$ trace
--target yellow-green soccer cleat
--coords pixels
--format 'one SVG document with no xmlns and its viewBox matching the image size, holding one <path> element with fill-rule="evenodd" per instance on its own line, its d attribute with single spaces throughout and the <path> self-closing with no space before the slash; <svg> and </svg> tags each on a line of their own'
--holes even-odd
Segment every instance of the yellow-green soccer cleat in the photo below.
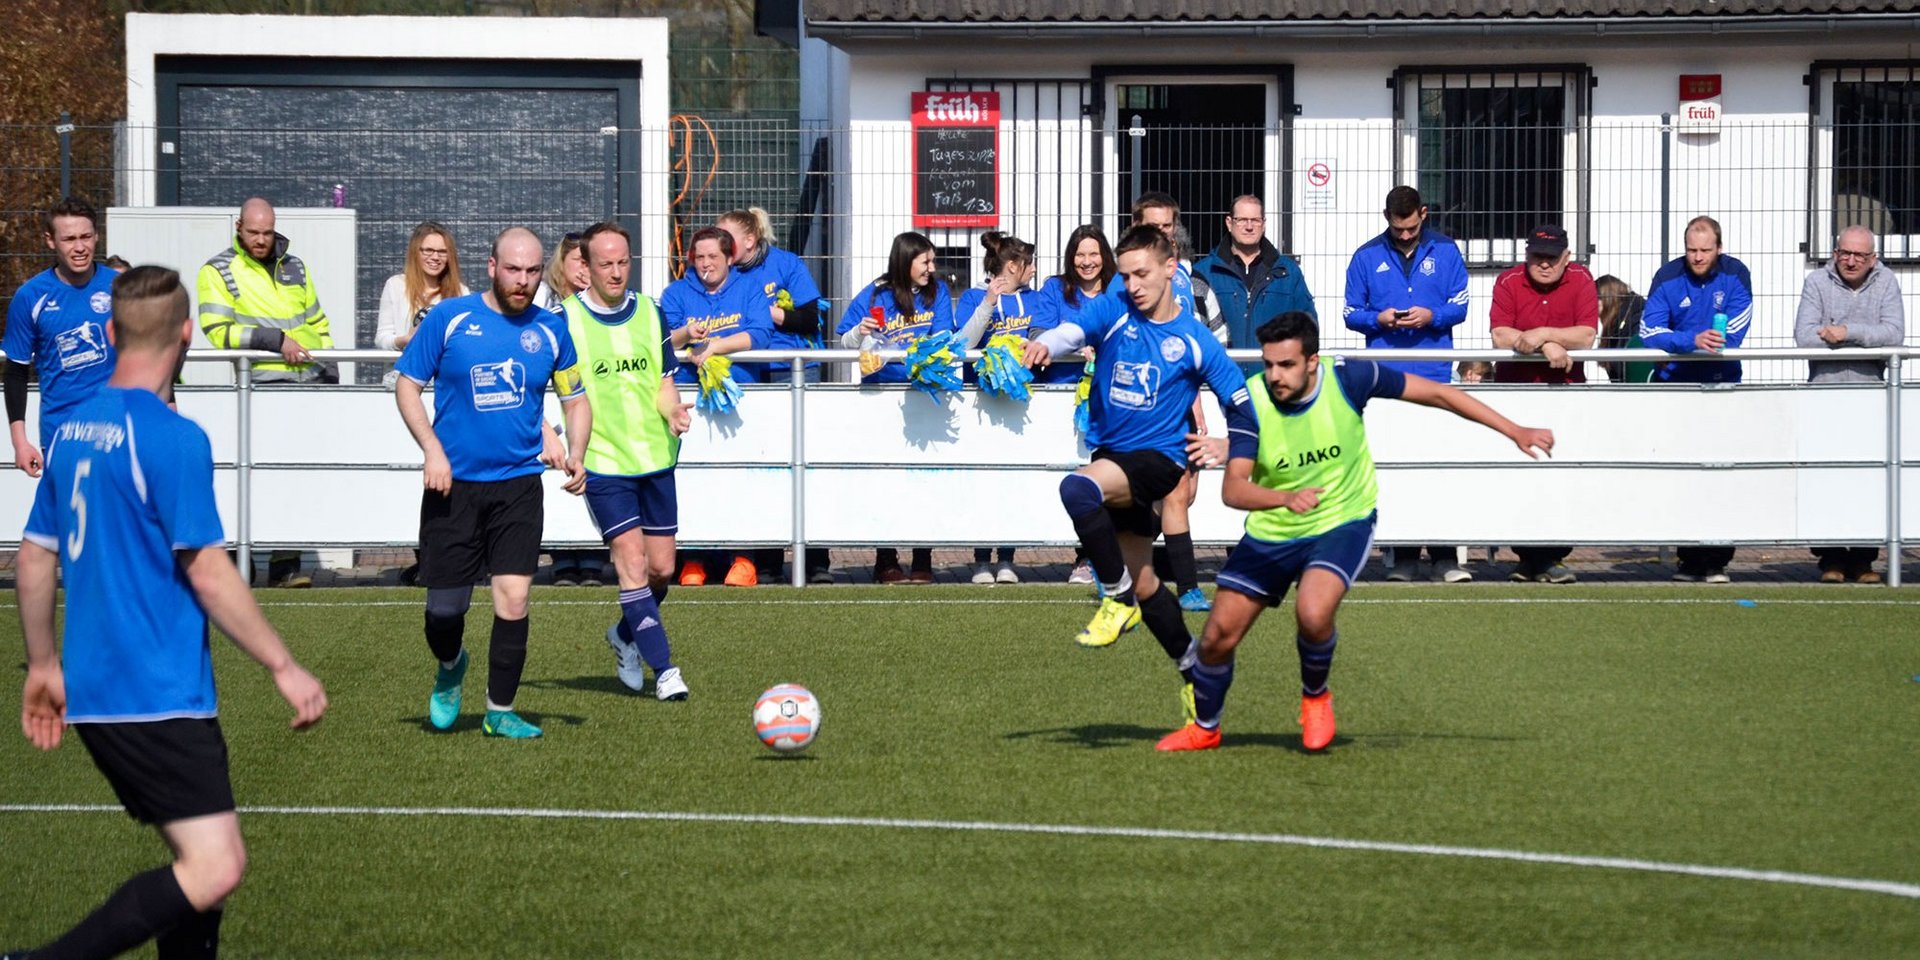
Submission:
<svg viewBox="0 0 1920 960">
<path fill-rule="evenodd" d="M 1141 621 L 1139 608 L 1109 597 L 1102 599 L 1100 607 L 1088 624 L 1076 638 L 1076 643 L 1086 647 L 1104 647 L 1112 644 L 1123 634 L 1138 626 Z"/>
</svg>

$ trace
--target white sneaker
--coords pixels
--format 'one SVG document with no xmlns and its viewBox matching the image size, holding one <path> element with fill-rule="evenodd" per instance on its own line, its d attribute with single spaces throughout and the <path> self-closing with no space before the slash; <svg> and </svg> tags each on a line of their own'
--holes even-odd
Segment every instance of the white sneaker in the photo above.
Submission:
<svg viewBox="0 0 1920 960">
<path fill-rule="evenodd" d="M 1020 578 L 1010 563 L 1001 563 L 996 571 L 994 577 L 996 583 L 1003 584 L 1016 584 L 1020 582 Z"/>
<path fill-rule="evenodd" d="M 1090 563 L 1083 561 L 1074 566 L 1067 580 L 1069 584 L 1091 585 L 1096 581 Z"/>
<path fill-rule="evenodd" d="M 1469 582 L 1473 580 L 1472 574 L 1464 569 L 1457 566 L 1450 566 L 1442 571 L 1439 578 L 1446 583 L 1458 583 Z"/>
<path fill-rule="evenodd" d="M 1713 568 L 1704 576 L 1703 581 L 1709 584 L 1725 584 L 1730 582 L 1730 578 L 1724 568 Z"/>
<path fill-rule="evenodd" d="M 656 698 L 661 701 L 683 701 L 688 698 L 689 688 L 683 679 L 679 668 L 673 667 L 656 676 Z"/>
<path fill-rule="evenodd" d="M 618 623 L 607 629 L 606 639 L 617 658 L 617 675 L 622 683 L 636 692 L 643 689 L 646 675 L 641 655 L 636 644 L 630 643 L 621 639 L 618 633 Z"/>
<path fill-rule="evenodd" d="M 989 585 L 995 582 L 994 574 L 987 564 L 982 563 L 974 565 L 971 577 L 971 583 L 978 585 Z"/>
</svg>

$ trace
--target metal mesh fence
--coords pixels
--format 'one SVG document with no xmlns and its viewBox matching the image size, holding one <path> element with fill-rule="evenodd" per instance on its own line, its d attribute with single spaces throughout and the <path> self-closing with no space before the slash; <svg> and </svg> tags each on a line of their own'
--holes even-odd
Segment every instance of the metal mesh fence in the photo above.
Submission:
<svg viewBox="0 0 1920 960">
<path fill-rule="evenodd" d="M 1084 111 L 1078 98 L 1053 94 L 1012 112 L 998 130 L 1000 225 L 1037 244 L 1042 276 L 1060 271 L 1064 241 L 1082 223 L 1100 223 L 1112 237 L 1122 228 L 1131 197 L 1140 190 L 1167 190 L 1184 202 L 1183 220 L 1202 252 L 1221 237 L 1229 200 L 1241 192 L 1265 197 L 1269 238 L 1300 261 L 1331 347 L 1360 346 L 1341 323 L 1345 272 L 1354 248 L 1379 234 L 1385 192 L 1400 182 L 1432 186 L 1430 228 L 1458 237 L 1471 270 L 1469 320 L 1455 331 L 1456 346 L 1488 348 L 1490 287 L 1524 253 L 1519 225 L 1558 221 L 1572 235 L 1574 253 L 1596 276 L 1615 275 L 1642 294 L 1664 261 L 1681 256 L 1685 223 L 1698 213 L 1717 217 L 1724 230 L 1724 250 L 1752 271 L 1755 309 L 1747 346 L 1790 347 L 1803 278 L 1824 265 L 1837 226 L 1859 221 L 1879 231 L 1885 262 L 1910 292 L 1920 287 L 1920 217 L 1903 191 L 1908 144 L 1920 142 L 1920 120 L 1904 105 L 1882 106 L 1871 122 L 1857 95 L 1846 101 L 1847 122 L 1723 121 L 1716 133 L 1688 135 L 1657 121 L 1565 118 L 1546 125 L 1539 92 L 1464 92 L 1460 103 L 1400 122 L 1297 120 L 1283 126 L 1154 125 L 1151 103 L 1141 107 L 1145 137 L 1131 137 L 1125 112 L 1117 130 Z M 606 132 L 595 125 L 524 124 L 507 130 L 480 121 L 381 130 L 179 130 L 176 182 L 155 192 L 160 203 L 234 205 L 251 192 L 285 205 L 325 205 L 335 184 L 358 214 L 360 275 L 354 305 L 362 342 L 368 340 L 383 279 L 398 270 L 411 225 L 426 218 L 453 226 L 469 283 L 484 278 L 485 249 L 492 232 L 510 222 L 531 224 L 547 241 L 609 214 L 637 226 L 639 257 L 673 274 L 676 237 L 735 207 L 760 206 L 772 215 L 778 244 L 801 251 L 836 305 L 880 274 L 893 235 L 919 229 L 978 273 L 978 237 L 987 228 L 915 228 L 913 135 L 906 121 L 866 123 L 838 130 L 806 126 L 786 118 L 680 115 L 669 129 Z M 34 213 L 57 197 L 61 154 L 53 123 L 0 127 L 0 135 L 34 139 L 45 162 L 3 170 L 9 231 L 0 239 L 0 297 L 47 262 Z M 71 187 L 103 206 L 128 195 L 128 184 L 155 177 L 156 157 L 121 157 L 123 145 L 155 138 L 108 124 L 80 124 L 68 150 Z M 1747 379 L 1791 382 L 1804 376 L 1804 364 L 1784 361 L 1748 365 Z M 643 209 L 635 181 L 660 183 L 667 209 Z"/>
</svg>

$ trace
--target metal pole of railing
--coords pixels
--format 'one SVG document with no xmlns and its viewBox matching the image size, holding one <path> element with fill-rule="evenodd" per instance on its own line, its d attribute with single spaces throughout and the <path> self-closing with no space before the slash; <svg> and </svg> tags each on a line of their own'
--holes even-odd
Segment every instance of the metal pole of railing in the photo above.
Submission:
<svg viewBox="0 0 1920 960">
<path fill-rule="evenodd" d="M 619 128 L 615 126 L 606 126 L 600 129 L 603 146 L 603 221 L 615 221 L 618 210 L 618 169 L 619 161 L 618 140 Z"/>
<path fill-rule="evenodd" d="M 71 180 L 71 135 L 74 129 L 70 114 L 63 110 L 59 115 L 58 122 L 55 129 L 58 137 L 60 161 L 60 194 L 63 198 L 72 195 Z"/>
<path fill-rule="evenodd" d="M 1660 238 L 1660 265 L 1664 266 L 1670 260 L 1670 232 L 1668 227 L 1671 211 L 1671 114 L 1663 113 L 1660 120 L 1661 153 L 1660 204 L 1660 219 L 1655 230 Z"/>
<path fill-rule="evenodd" d="M 252 464 L 251 425 L 252 359 L 240 356 L 237 362 L 237 420 L 236 471 L 237 503 L 236 512 L 237 564 L 244 581 L 251 582 L 253 571 L 251 539 L 251 468 Z"/>
<path fill-rule="evenodd" d="M 1887 453 L 1888 457 L 1887 490 L 1887 530 L 1888 570 L 1885 582 L 1888 586 L 1896 588 L 1902 586 L 1902 520 L 1901 489 L 1904 460 L 1901 441 L 1902 373 L 1902 358 L 1897 352 L 1887 356 Z"/>
<path fill-rule="evenodd" d="M 1131 198 L 1138 198 L 1142 192 L 1143 175 L 1141 170 L 1143 146 L 1145 131 L 1140 115 L 1133 114 L 1128 132 L 1131 143 L 1131 171 L 1132 189 Z M 1130 209 L 1131 199 L 1122 201 L 1122 206 Z"/>
<path fill-rule="evenodd" d="M 792 447 L 790 457 L 792 508 L 792 521 L 790 579 L 795 588 L 804 587 L 806 580 L 805 560 L 806 546 L 805 523 L 805 423 L 804 419 L 806 364 L 804 356 L 796 354 L 790 360 L 791 385 Z"/>
</svg>

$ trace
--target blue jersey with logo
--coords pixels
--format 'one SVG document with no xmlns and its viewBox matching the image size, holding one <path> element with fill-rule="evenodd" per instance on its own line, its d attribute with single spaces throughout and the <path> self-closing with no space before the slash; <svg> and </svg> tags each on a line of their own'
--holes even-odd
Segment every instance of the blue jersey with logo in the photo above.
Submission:
<svg viewBox="0 0 1920 960">
<path fill-rule="evenodd" d="M 688 271 L 682 278 L 670 284 L 661 297 L 659 308 L 668 330 L 678 330 L 694 320 L 706 324 L 708 340 L 746 333 L 751 337 L 751 349 L 764 349 L 769 346 L 775 330 L 769 311 L 769 303 L 760 288 L 742 274 L 730 271 L 718 290 L 709 291 L 695 273 Z M 737 382 L 760 382 L 764 379 L 765 363 L 737 363 L 732 366 L 732 375 Z M 697 369 L 691 365 L 681 365 L 675 372 L 676 380 L 683 383 L 697 383 Z"/>
<path fill-rule="evenodd" d="M 216 505 L 210 444 L 205 432 L 146 390 L 104 387 L 74 409 L 53 436 L 23 539 L 58 552 L 67 594 L 62 659 L 70 723 L 134 722 L 215 716 L 216 704 L 206 618 L 174 551 L 225 545 Z"/>
<path fill-rule="evenodd" d="M 820 324 L 824 325 L 828 317 L 828 305 L 802 260 L 795 254 L 776 247 L 764 246 L 764 255 L 753 266 L 737 265 L 732 269 L 744 285 L 755 287 L 761 291 L 769 307 L 778 306 L 789 312 L 795 307 L 816 306 Z M 809 349 L 821 347 L 822 343 L 819 333 L 805 334 L 790 332 L 775 323 L 768 347 L 775 349 Z M 786 363 L 765 364 L 770 377 L 787 372 L 790 365 Z M 780 304 L 784 295 L 787 305 Z"/>
<path fill-rule="evenodd" d="M 448 456 L 454 479 L 471 482 L 492 482 L 540 473 L 545 386 L 551 378 L 562 401 L 583 395 L 574 346 L 563 321 L 555 323 L 552 313 L 531 306 L 517 315 L 505 316 L 490 308 L 481 292 L 441 302 L 430 310 L 395 366 L 399 373 L 423 386 L 434 383 L 435 407 L 434 431 Z"/>
<path fill-rule="evenodd" d="M 111 285 L 118 272 L 97 264 L 86 283 L 77 287 L 64 282 L 52 268 L 33 276 L 17 290 L 9 305 L 4 336 L 0 346 L 10 361 L 36 365 L 41 396 L 39 434 L 43 448 L 70 411 L 105 384 L 114 366 L 114 351 L 105 334 L 112 308 Z"/>
<path fill-rule="evenodd" d="M 848 305 L 836 327 L 836 335 L 843 335 L 868 317 L 874 306 L 883 309 L 884 323 L 874 337 L 877 347 L 884 349 L 911 349 L 919 339 L 935 334 L 950 331 L 954 328 L 953 304 L 947 283 L 936 278 L 930 289 L 915 296 L 912 314 L 901 313 L 891 288 L 881 280 L 862 289 Z M 906 383 L 908 378 L 905 364 L 895 361 L 887 363 L 873 373 L 863 376 L 862 383 Z"/>
<path fill-rule="evenodd" d="M 1191 432 L 1190 413 L 1203 382 L 1215 394 L 1227 416 L 1230 433 L 1258 434 L 1244 375 L 1205 326 L 1186 308 L 1173 321 L 1155 322 L 1138 312 L 1129 299 L 1108 294 L 1095 301 L 1068 323 L 1082 328 L 1096 357 L 1090 401 L 1089 447 L 1120 452 L 1155 450 L 1186 466 L 1186 435 Z"/>
</svg>

